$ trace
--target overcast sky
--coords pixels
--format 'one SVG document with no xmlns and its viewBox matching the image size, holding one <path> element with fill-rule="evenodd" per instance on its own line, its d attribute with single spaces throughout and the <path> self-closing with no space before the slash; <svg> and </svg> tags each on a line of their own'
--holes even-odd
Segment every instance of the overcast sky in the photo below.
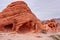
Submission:
<svg viewBox="0 0 60 40">
<path fill-rule="evenodd" d="M 54 18 L 60 18 L 60 0 L 24 0 L 28 5 L 32 11 L 40 20 L 44 20 Z M 0 11 L 1 11 L 9 4 L 14 1 L 16 0 L 0 0 Z"/>
</svg>

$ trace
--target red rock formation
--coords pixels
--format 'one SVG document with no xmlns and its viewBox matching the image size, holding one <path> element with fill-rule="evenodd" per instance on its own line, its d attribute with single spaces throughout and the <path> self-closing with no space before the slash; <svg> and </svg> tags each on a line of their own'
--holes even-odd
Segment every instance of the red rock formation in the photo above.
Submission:
<svg viewBox="0 0 60 40">
<path fill-rule="evenodd" d="M 25 2 L 21 1 L 16 1 L 18 2 L 14 2 L 7 6 L 7 8 L 6 8 L 1 12 L 0 17 L 0 31 L 7 32 L 13 32 L 13 31 L 18 33 L 22 33 L 33 32 L 40 32 L 40 30 L 42 30 L 44 26 L 42 24 L 40 20 L 38 20 L 38 19 L 31 11 Z"/>
<path fill-rule="evenodd" d="M 45 23 L 47 23 L 49 27 L 54 28 L 52 27 L 57 27 L 58 25 L 58 23 L 53 19 L 52 19 L 47 22 Z"/>
<path fill-rule="evenodd" d="M 7 6 L 0 14 L 0 31 L 5 32 L 9 32 L 22 33 L 34 33 L 41 32 L 43 30 L 47 31 L 45 32 L 48 33 L 52 32 L 52 28 L 54 31 L 57 27 L 57 22 L 54 20 L 49 20 L 45 22 L 47 23 L 42 24 L 42 23 L 32 12 L 26 3 L 22 1 L 18 1 L 14 2 Z M 55 30 L 58 31 L 58 30 L 59 29 Z"/>
<path fill-rule="evenodd" d="M 49 28 L 47 30 L 47 32 L 53 33 L 51 32 L 56 32 L 60 30 L 58 27 L 58 23 L 53 19 L 49 20 L 48 20 L 43 24 L 48 26 L 45 27 Z"/>
</svg>

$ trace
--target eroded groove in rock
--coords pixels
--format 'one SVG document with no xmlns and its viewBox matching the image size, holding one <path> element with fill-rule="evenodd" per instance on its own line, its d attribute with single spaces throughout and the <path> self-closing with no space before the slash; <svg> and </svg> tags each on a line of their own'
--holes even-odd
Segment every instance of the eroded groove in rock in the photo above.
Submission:
<svg viewBox="0 0 60 40">
<path fill-rule="evenodd" d="M 33 22 L 30 21 L 23 24 L 23 25 L 18 28 L 18 33 L 25 33 L 29 32 L 33 30 L 35 30 L 35 26 L 33 25 L 36 25 L 31 23 Z"/>
</svg>

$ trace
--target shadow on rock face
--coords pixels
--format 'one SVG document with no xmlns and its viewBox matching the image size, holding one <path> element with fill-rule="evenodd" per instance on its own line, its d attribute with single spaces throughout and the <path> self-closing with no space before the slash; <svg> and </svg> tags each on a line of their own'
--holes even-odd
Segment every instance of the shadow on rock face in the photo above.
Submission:
<svg viewBox="0 0 60 40">
<path fill-rule="evenodd" d="M 4 29 L 8 30 L 12 30 L 13 26 L 13 24 L 7 24 L 9 25 L 5 25 L 4 28 Z"/>
<path fill-rule="evenodd" d="M 29 22 L 27 22 L 22 25 L 18 30 L 18 33 L 23 33 L 32 32 L 30 31 L 35 30 L 36 26 L 35 28 L 35 23 L 33 26 L 32 21 Z"/>
</svg>

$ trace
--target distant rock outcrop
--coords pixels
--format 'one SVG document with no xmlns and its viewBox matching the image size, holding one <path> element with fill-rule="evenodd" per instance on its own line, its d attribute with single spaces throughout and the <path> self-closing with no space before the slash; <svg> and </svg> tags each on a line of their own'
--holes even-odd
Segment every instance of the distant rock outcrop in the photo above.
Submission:
<svg viewBox="0 0 60 40">
<path fill-rule="evenodd" d="M 43 24 L 44 25 L 46 26 L 46 24 L 49 32 L 51 31 L 52 32 L 60 32 L 60 28 L 58 28 L 59 24 L 60 23 L 56 21 L 58 20 L 52 19 L 46 21 L 44 21 Z"/>
</svg>

